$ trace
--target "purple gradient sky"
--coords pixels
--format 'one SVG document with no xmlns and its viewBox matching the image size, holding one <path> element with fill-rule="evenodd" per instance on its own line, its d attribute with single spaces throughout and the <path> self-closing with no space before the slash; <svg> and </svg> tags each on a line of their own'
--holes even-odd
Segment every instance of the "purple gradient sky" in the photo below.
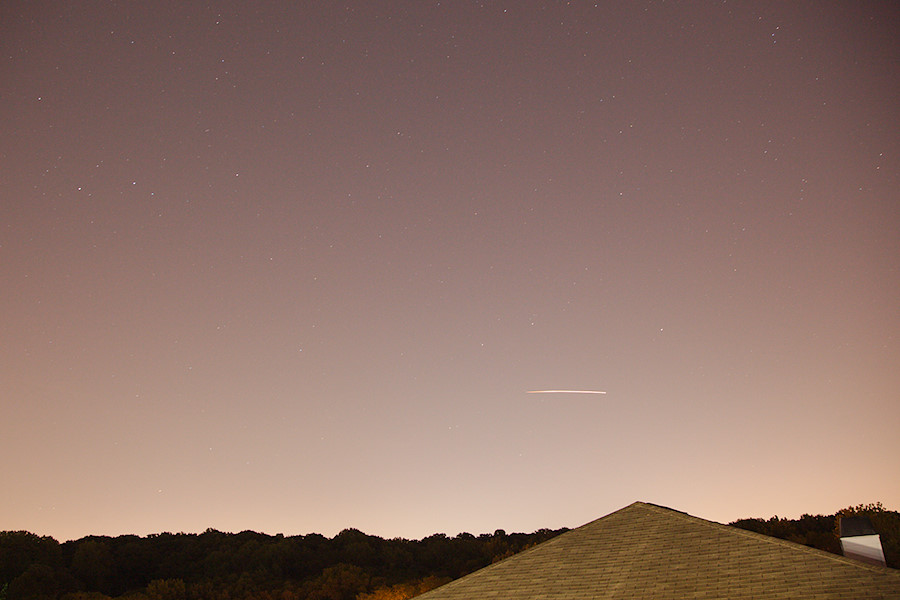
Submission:
<svg viewBox="0 0 900 600">
<path fill-rule="evenodd" d="M 334 534 L 348 526 L 389 538 L 580 525 L 640 498 L 714 520 L 833 512 L 850 504 L 879 501 L 900 509 L 900 64 L 895 3 L 745 2 L 349 2 L 10 2 L 0 7 L 0 405 L 2 409 L 0 529 L 23 529 L 64 540 L 94 534 L 217 530 Z M 548 387 L 605 390 L 607 395 L 526 394 Z"/>
</svg>

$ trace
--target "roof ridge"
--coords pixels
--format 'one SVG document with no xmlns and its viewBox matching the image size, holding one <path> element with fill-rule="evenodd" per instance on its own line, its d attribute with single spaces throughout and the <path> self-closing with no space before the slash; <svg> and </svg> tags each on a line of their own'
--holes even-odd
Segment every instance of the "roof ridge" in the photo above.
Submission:
<svg viewBox="0 0 900 600">
<path fill-rule="evenodd" d="M 764 542 L 789 548 L 842 563 L 850 566 L 879 573 L 883 573 L 900 578 L 900 570 L 884 566 L 872 565 L 819 549 L 788 540 L 751 531 L 694 516 L 688 513 L 645 502 L 636 502 L 621 510 L 626 509 L 638 504 L 655 512 L 664 512 L 678 518 L 698 523 L 710 528 L 720 530 L 731 534 L 759 540 Z"/>
<path fill-rule="evenodd" d="M 552 546 L 560 543 L 560 539 L 568 535 L 590 527 L 591 525 L 609 518 L 619 513 L 638 506 L 654 506 L 674 512 L 679 512 L 672 509 L 639 501 L 635 501 L 630 504 L 620 509 L 594 519 L 576 527 L 569 528 L 564 532 L 545 541 L 534 545 L 527 548 L 488 565 L 485 568 L 500 564 L 516 557 L 520 557 L 529 554 L 533 551 L 543 546 Z M 446 584 L 450 586 L 457 579 Z M 687 513 L 682 513 L 688 516 Z"/>
</svg>

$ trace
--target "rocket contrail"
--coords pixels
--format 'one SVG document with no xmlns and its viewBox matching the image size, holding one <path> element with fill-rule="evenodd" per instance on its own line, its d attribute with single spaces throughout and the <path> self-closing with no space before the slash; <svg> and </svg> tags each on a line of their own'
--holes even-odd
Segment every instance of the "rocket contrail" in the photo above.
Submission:
<svg viewBox="0 0 900 600">
<path fill-rule="evenodd" d="M 606 394 L 606 391 L 584 390 L 535 390 L 531 391 L 527 391 L 526 393 L 558 393 L 581 394 Z"/>
</svg>

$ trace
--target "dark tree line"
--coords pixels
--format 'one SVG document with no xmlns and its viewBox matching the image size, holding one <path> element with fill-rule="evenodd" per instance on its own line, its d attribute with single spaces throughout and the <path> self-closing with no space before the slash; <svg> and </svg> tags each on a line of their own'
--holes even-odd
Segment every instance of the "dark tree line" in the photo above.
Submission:
<svg viewBox="0 0 900 600">
<path fill-rule="evenodd" d="M 54 539 L 25 532 L 0 531 L 0 600 L 222 600 L 404 600 L 556 536 L 567 529 L 508 534 L 501 530 L 477 536 L 465 533 L 451 537 L 439 533 L 421 540 L 385 539 L 348 528 L 331 539 L 315 534 L 300 536 L 267 535 L 250 531 L 234 534 L 209 529 L 202 534 L 166 533 L 147 536 L 89 537 L 61 544 Z M 840 554 L 838 517 L 847 514 L 867 514 L 881 537 L 888 566 L 900 568 L 900 514 L 875 504 L 847 508 L 834 515 L 804 515 L 798 519 L 741 519 L 731 525 Z"/>
<path fill-rule="evenodd" d="M 166 533 L 147 536 L 89 537 L 61 544 L 52 538 L 24 532 L 0 532 L 0 600 L 101 600 L 118 597 L 130 600 L 354 600 L 361 595 L 371 600 L 405 598 L 425 591 L 562 533 L 566 529 L 508 534 L 502 531 L 476 536 L 464 533 L 452 538 L 440 533 L 420 540 L 384 539 L 349 528 L 330 539 L 317 534 L 287 537 L 280 535 L 272 536 L 249 531 L 231 534 L 209 529 L 202 534 Z"/>
</svg>

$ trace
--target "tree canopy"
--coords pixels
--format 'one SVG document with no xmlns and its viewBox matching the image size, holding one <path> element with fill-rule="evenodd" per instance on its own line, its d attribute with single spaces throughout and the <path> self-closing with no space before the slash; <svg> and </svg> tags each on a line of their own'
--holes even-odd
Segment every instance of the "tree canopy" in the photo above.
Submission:
<svg viewBox="0 0 900 600">
<path fill-rule="evenodd" d="M 25 532 L 0 532 L 0 600 L 103 600 L 120 597 L 127 600 L 240 600 L 246 598 L 280 600 L 354 600 L 359 596 L 381 599 L 421 593 L 565 531 L 544 529 L 530 534 L 487 534 L 476 536 L 464 533 L 452 538 L 440 533 L 420 540 L 385 539 L 348 528 L 330 539 L 317 534 L 290 537 L 246 531 L 234 534 L 209 529 L 201 534 L 163 533 L 140 537 L 132 535 L 113 537 L 91 536 L 63 544 Z"/>
</svg>

